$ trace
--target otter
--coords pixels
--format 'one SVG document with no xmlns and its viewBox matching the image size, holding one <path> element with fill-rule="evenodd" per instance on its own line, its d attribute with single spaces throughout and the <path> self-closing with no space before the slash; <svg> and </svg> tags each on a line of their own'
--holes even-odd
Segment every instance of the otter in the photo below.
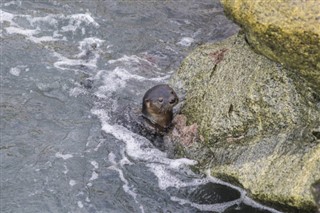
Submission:
<svg viewBox="0 0 320 213">
<path fill-rule="evenodd" d="M 169 85 L 165 84 L 161 84 L 153 87 L 148 90 L 145 94 L 143 98 L 142 105 L 142 116 L 148 121 L 152 124 L 158 129 L 162 131 L 166 130 L 170 127 L 173 117 L 173 107 L 178 104 L 179 100 L 178 96 L 175 92 Z"/>
<path fill-rule="evenodd" d="M 178 97 L 174 90 L 167 84 L 161 84 L 153 87 L 147 90 L 142 99 L 142 106 L 122 106 L 117 110 L 116 121 L 119 124 L 127 128 L 131 131 L 138 134 L 143 136 L 149 140 L 150 140 L 152 144 L 164 152 L 167 148 L 164 138 L 168 133 L 171 129 L 172 125 L 172 121 L 174 116 L 173 107 L 177 105 L 179 101 Z"/>
</svg>

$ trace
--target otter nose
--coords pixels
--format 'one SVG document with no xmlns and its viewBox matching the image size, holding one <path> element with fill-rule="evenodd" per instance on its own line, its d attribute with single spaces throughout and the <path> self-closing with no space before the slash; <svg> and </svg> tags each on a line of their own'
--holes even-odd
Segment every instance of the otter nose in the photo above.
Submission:
<svg viewBox="0 0 320 213">
<path fill-rule="evenodd" d="M 171 97 L 169 100 L 170 105 L 171 104 L 175 104 L 177 99 L 175 97 Z"/>
</svg>

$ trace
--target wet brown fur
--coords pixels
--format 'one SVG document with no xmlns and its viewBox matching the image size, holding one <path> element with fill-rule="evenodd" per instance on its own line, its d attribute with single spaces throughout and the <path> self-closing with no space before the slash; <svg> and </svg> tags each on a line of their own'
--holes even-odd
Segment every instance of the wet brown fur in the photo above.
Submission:
<svg viewBox="0 0 320 213">
<path fill-rule="evenodd" d="M 143 98 L 142 107 L 142 112 L 143 116 L 149 120 L 153 124 L 158 125 L 162 128 L 168 128 L 172 122 L 173 116 L 173 108 L 179 101 L 178 97 L 173 89 L 169 85 L 165 84 L 161 84 L 153 87 L 146 92 Z"/>
</svg>

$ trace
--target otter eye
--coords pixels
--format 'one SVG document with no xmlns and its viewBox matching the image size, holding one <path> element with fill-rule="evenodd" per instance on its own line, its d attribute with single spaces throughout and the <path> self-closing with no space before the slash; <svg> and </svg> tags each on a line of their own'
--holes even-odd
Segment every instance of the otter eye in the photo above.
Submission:
<svg viewBox="0 0 320 213">
<path fill-rule="evenodd" d="M 174 95 L 174 91 L 171 91 L 171 94 Z"/>
<path fill-rule="evenodd" d="M 163 102 L 163 98 L 161 96 L 159 99 L 158 97 L 158 102 L 162 103 Z"/>
</svg>

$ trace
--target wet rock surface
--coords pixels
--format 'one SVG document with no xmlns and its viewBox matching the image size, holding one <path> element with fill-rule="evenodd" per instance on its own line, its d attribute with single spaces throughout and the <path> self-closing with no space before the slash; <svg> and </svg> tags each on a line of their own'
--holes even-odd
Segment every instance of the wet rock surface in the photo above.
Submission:
<svg viewBox="0 0 320 213">
<path fill-rule="evenodd" d="M 319 101 L 314 92 L 303 79 L 277 64 L 264 57 L 255 53 L 246 42 L 243 35 L 238 35 L 218 43 L 205 45 L 197 49 L 186 58 L 171 82 L 186 92 L 186 99 L 181 113 L 188 117 L 188 125 L 196 123 L 200 134 L 204 136 L 205 142 L 186 148 L 186 153 L 189 157 L 199 160 L 204 168 L 210 168 L 213 175 L 243 186 L 249 191 L 251 195 L 261 200 L 268 201 L 295 207 L 309 211 L 314 211 L 316 204 L 309 189 L 312 183 L 320 177 L 320 142 L 317 136 L 317 131 L 320 121 Z"/>
</svg>

